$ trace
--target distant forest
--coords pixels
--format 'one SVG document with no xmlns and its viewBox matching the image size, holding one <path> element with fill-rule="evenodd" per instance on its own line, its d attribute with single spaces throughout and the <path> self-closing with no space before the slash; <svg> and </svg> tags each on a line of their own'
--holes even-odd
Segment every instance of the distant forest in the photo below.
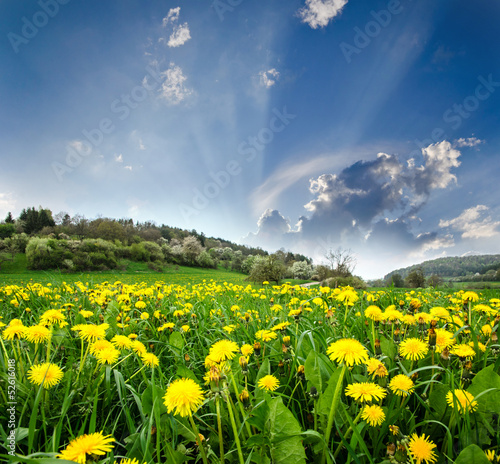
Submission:
<svg viewBox="0 0 500 464">
<path fill-rule="evenodd" d="M 445 257 L 427 261 L 417 265 L 413 265 L 408 267 L 395 270 L 385 276 L 383 280 L 391 280 L 395 275 L 399 275 L 404 279 L 413 271 L 421 269 L 425 277 L 437 276 L 445 280 L 460 281 L 491 281 L 500 280 L 500 254 L 494 255 L 478 255 L 449 257 Z"/>
</svg>

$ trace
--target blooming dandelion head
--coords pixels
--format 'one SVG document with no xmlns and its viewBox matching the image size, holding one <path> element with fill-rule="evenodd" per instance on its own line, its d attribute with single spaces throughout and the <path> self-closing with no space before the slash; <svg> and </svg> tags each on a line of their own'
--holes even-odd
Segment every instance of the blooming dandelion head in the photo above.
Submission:
<svg viewBox="0 0 500 464">
<path fill-rule="evenodd" d="M 399 353 L 405 358 L 413 361 L 418 360 L 424 358 L 428 351 L 428 344 L 425 342 L 417 338 L 407 338 L 400 344 Z"/>
<path fill-rule="evenodd" d="M 453 408 L 458 410 L 460 414 L 464 414 L 468 412 L 476 411 L 478 403 L 474 400 L 474 396 L 470 393 L 464 390 L 460 389 L 456 389 L 453 391 L 449 391 L 446 396 L 446 400 L 449 405 Z"/>
<path fill-rule="evenodd" d="M 192 416 L 199 408 L 202 405 L 204 398 L 203 392 L 201 388 L 194 380 L 186 378 L 182 378 L 173 381 L 169 386 L 164 397 L 164 403 L 167 407 L 167 411 L 183 417 Z"/>
<path fill-rule="evenodd" d="M 140 356 L 145 365 L 149 367 L 157 367 L 159 364 L 159 360 L 157 356 L 152 353 L 146 353 L 140 355 Z"/>
<path fill-rule="evenodd" d="M 393 393 L 397 394 L 396 395 L 405 397 L 409 394 L 411 394 L 414 389 L 414 383 L 411 378 L 403 374 L 399 374 L 394 377 L 389 383 L 389 387 Z"/>
<path fill-rule="evenodd" d="M 102 432 L 94 433 L 80 436 L 70 442 L 68 446 L 57 456 L 59 459 L 63 459 L 75 462 L 81 464 L 86 464 L 87 455 L 93 455 L 102 456 L 111 451 L 113 447 L 114 438 L 109 435 L 105 437 Z"/>
<path fill-rule="evenodd" d="M 275 376 L 271 375 L 267 375 L 259 379 L 259 380 L 257 384 L 260 389 L 267 391 L 275 391 L 279 386 L 279 381 Z"/>
<path fill-rule="evenodd" d="M 384 422 L 385 418 L 385 414 L 383 410 L 380 406 L 376 405 L 366 405 L 363 409 L 361 416 L 370 426 L 374 427 L 379 426 Z"/>
<path fill-rule="evenodd" d="M 335 342 L 331 343 L 327 350 L 327 353 L 332 361 L 335 361 L 339 363 L 344 363 L 348 366 L 358 365 L 367 361 L 368 359 L 368 353 L 366 349 L 358 340 L 352 339 L 342 339 Z"/>
<path fill-rule="evenodd" d="M 36 326 L 27 327 L 24 334 L 26 339 L 30 342 L 37 344 L 41 343 L 46 342 L 51 338 L 51 331 L 46 326 L 42 325 L 34 325 Z"/>
<path fill-rule="evenodd" d="M 437 456 L 434 450 L 436 446 L 430 439 L 423 434 L 419 437 L 415 432 L 411 437 L 408 446 L 408 450 L 414 460 L 416 464 L 431 464 L 437 461 Z"/>
<path fill-rule="evenodd" d="M 209 351 L 209 355 L 212 360 L 217 363 L 232 359 L 235 357 L 239 350 L 239 347 L 237 343 L 229 340 L 220 340 L 212 345 Z"/>
<path fill-rule="evenodd" d="M 361 382 L 348 385 L 345 391 L 346 396 L 350 396 L 359 402 L 370 402 L 374 400 L 378 401 L 386 396 L 386 392 L 383 388 L 376 384 L 371 382 Z"/>
<path fill-rule="evenodd" d="M 28 374 L 28 378 L 31 383 L 38 385 L 43 385 L 44 388 L 48 389 L 58 384 L 63 376 L 63 371 L 56 364 L 48 363 L 44 363 L 42 364 L 34 365 L 29 369 Z"/>
</svg>

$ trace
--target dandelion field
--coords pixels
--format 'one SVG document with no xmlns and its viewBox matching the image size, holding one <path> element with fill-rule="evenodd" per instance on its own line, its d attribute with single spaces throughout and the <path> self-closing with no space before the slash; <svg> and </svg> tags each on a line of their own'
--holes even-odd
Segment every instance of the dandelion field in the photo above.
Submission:
<svg viewBox="0 0 500 464">
<path fill-rule="evenodd" d="M 206 280 L 200 284 L 134 283 L 115 282 L 6 285 L 0 288 L 0 403 L 0 459 L 6 462 L 40 463 L 93 462 L 134 464 L 151 463 L 372 463 L 477 463 L 500 462 L 500 365 L 498 335 L 500 300 L 496 292 L 397 291 L 392 289 L 358 292 L 348 287 L 337 289 L 265 285 L 261 288 Z"/>
</svg>

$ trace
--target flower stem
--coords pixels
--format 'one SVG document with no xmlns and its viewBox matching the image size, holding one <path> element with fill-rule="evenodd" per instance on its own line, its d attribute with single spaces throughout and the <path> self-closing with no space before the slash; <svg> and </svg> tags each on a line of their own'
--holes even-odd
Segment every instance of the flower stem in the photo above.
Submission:
<svg viewBox="0 0 500 464">
<path fill-rule="evenodd" d="M 202 455 L 203 462 L 204 464 L 208 464 L 207 458 L 200 435 L 197 428 L 192 416 L 190 414 L 189 419 L 192 427 L 195 434 L 196 444 L 197 442 L 200 451 Z"/>
<path fill-rule="evenodd" d="M 217 396 L 216 401 L 217 420 L 218 426 L 219 441 L 220 457 L 220 464 L 224 464 L 224 449 L 223 440 L 222 425 L 221 421 L 220 404 L 220 398 L 218 397 Z"/>
<path fill-rule="evenodd" d="M 328 453 L 329 442 L 330 438 L 337 405 L 342 387 L 343 381 L 347 367 L 344 362 L 335 390 L 334 395 L 329 414 L 328 418 L 327 427 L 325 431 L 325 447 L 322 460 L 322 464 L 326 461 Z"/>
<path fill-rule="evenodd" d="M 228 396 L 227 402 L 228 410 L 232 427 L 238 452 L 239 460 L 240 464 L 245 464 L 245 463 L 242 452 L 240 441 L 238 435 L 238 429 L 237 429 L 231 404 L 229 402 L 229 398 Z"/>
</svg>

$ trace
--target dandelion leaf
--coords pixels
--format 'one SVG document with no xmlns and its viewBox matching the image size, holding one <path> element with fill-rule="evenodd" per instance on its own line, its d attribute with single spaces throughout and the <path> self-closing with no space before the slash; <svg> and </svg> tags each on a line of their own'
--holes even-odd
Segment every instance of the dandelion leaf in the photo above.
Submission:
<svg viewBox="0 0 500 464">
<path fill-rule="evenodd" d="M 330 362 L 326 356 L 317 353 L 313 349 L 308 355 L 304 365 L 305 370 L 304 371 L 306 379 L 310 382 L 310 385 L 315 387 L 319 393 L 322 393 L 326 385 L 331 374 Z"/>
<path fill-rule="evenodd" d="M 491 365 L 479 371 L 472 381 L 472 385 L 468 388 L 468 392 L 472 394 L 475 397 L 479 407 L 479 411 L 487 414 L 497 413 L 495 414 L 500 414 L 500 377 L 494 370 L 494 365 Z M 484 392 L 487 392 L 480 396 L 479 395 Z"/>
<path fill-rule="evenodd" d="M 461 452 L 455 461 L 455 464 L 489 464 L 489 460 L 487 458 L 485 452 L 481 448 L 474 444 L 470 445 Z"/>
<path fill-rule="evenodd" d="M 268 419 L 266 429 L 267 427 L 271 445 L 271 459 L 274 464 L 287 464 L 291 463 L 298 464 L 306 464 L 306 459 L 305 452 L 301 437 L 302 430 L 298 422 L 291 412 L 284 405 L 281 398 L 275 398 L 270 402 Z"/>
</svg>

